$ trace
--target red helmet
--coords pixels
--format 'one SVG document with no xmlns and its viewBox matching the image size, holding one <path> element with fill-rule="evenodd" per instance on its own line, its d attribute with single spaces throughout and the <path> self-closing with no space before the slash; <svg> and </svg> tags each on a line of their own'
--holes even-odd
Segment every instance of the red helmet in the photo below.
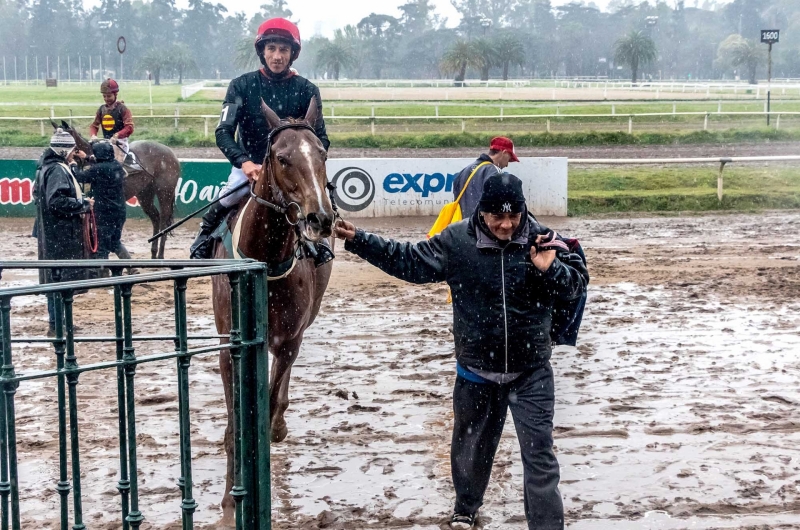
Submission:
<svg viewBox="0 0 800 530">
<path fill-rule="evenodd" d="M 119 86 L 117 82 L 110 78 L 105 80 L 101 84 L 100 90 L 102 94 L 109 93 L 117 94 L 119 91 Z"/>
<path fill-rule="evenodd" d="M 301 48 L 301 42 L 299 30 L 297 26 L 289 20 L 282 18 L 273 18 L 264 22 L 259 26 L 254 44 L 257 53 L 263 64 L 263 49 L 267 41 L 274 39 L 284 40 L 288 42 L 292 45 L 292 51 L 291 62 L 295 61 L 299 55 Z"/>
</svg>

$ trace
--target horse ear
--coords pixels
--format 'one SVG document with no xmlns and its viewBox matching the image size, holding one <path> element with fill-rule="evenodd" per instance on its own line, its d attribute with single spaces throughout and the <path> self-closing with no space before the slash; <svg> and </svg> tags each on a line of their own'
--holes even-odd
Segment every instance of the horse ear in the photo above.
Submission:
<svg viewBox="0 0 800 530">
<path fill-rule="evenodd" d="M 274 129 L 279 126 L 281 121 L 277 114 L 266 104 L 262 97 L 261 102 L 261 111 L 267 122 L 270 129 Z"/>
<path fill-rule="evenodd" d="M 318 109 L 316 95 L 311 100 L 305 117 L 304 119 L 306 123 L 312 127 L 316 127 L 318 116 Z"/>
<path fill-rule="evenodd" d="M 54 129 L 55 130 L 59 128 L 58 124 L 57 124 L 52 120 L 49 121 Z"/>
<path fill-rule="evenodd" d="M 72 128 L 70 126 L 66 121 L 62 120 L 61 123 L 62 128 L 66 131 L 67 131 L 71 132 Z"/>
</svg>

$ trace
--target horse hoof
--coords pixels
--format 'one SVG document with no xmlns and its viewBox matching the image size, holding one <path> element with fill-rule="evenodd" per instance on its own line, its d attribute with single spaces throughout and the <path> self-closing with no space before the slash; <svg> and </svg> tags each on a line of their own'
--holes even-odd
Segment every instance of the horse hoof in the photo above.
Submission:
<svg viewBox="0 0 800 530">
<path fill-rule="evenodd" d="M 288 429 L 285 424 L 279 427 L 271 429 L 271 443 L 280 443 L 285 439 L 288 434 Z"/>
<path fill-rule="evenodd" d="M 235 528 L 236 525 L 235 520 L 235 509 L 231 507 L 232 508 L 223 508 L 223 516 L 219 524 L 218 528 Z"/>
</svg>

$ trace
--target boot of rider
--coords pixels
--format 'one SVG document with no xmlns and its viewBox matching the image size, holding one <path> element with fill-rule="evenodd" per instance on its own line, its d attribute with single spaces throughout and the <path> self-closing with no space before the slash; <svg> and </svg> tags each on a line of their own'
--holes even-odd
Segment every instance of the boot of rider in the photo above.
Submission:
<svg viewBox="0 0 800 530">
<path fill-rule="evenodd" d="M 200 231 L 190 249 L 190 259 L 210 259 L 212 250 L 212 240 L 211 236 L 225 216 L 230 212 L 232 208 L 223 206 L 220 201 L 211 206 L 203 217 L 201 222 Z"/>
<path fill-rule="evenodd" d="M 330 246 L 328 239 L 323 239 L 316 243 L 315 247 L 317 254 L 313 257 L 314 263 L 317 268 L 333 260 L 335 256 Z"/>
<path fill-rule="evenodd" d="M 134 170 L 141 170 L 143 169 L 139 163 L 135 155 L 131 150 L 126 153 L 126 157 L 123 164 Z"/>
</svg>

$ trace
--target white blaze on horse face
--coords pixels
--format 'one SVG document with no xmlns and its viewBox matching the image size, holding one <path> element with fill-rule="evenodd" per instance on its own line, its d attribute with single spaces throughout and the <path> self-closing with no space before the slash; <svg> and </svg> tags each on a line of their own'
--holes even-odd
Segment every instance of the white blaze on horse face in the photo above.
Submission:
<svg viewBox="0 0 800 530">
<path fill-rule="evenodd" d="M 300 151 L 304 156 L 308 163 L 310 176 L 318 199 L 318 204 L 321 209 L 323 206 L 322 192 L 317 180 L 318 180 L 314 170 L 314 165 L 312 157 L 312 147 L 306 139 L 302 139 L 300 145 Z"/>
</svg>

